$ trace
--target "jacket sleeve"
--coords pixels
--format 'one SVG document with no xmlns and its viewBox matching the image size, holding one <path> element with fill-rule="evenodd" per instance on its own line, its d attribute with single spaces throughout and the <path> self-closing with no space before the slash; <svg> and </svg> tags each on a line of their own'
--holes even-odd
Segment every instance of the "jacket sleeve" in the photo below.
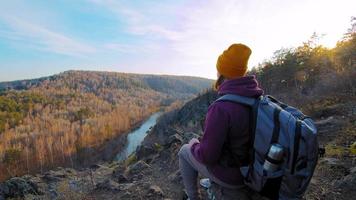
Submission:
<svg viewBox="0 0 356 200">
<path fill-rule="evenodd" d="M 212 105 L 209 109 L 206 117 L 203 137 L 199 143 L 194 144 L 192 148 L 192 152 L 195 158 L 200 162 L 204 164 L 209 165 L 216 163 L 220 158 L 223 146 L 229 130 L 229 117 L 227 112 L 222 108 L 221 103 L 223 102 L 217 102 Z"/>
</svg>

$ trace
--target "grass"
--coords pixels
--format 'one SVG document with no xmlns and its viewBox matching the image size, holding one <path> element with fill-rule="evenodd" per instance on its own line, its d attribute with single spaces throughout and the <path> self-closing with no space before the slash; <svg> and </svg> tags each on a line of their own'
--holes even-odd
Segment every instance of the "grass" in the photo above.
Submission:
<svg viewBox="0 0 356 200">
<path fill-rule="evenodd" d="M 351 155 L 356 155 L 356 142 L 354 142 L 350 147 L 350 151 Z"/>
<path fill-rule="evenodd" d="M 344 147 L 333 144 L 327 144 L 325 148 L 327 157 L 339 157 L 339 158 L 349 154 L 349 149 Z"/>
<path fill-rule="evenodd" d="M 137 157 L 135 153 L 132 154 L 126 159 L 124 163 L 125 163 L 125 166 L 128 166 L 136 162 L 137 162 Z"/>
<path fill-rule="evenodd" d="M 86 195 L 79 191 L 75 191 L 70 188 L 70 186 L 69 181 L 62 181 L 64 182 L 60 182 L 57 188 L 58 194 L 58 199 L 69 200 L 69 199 L 74 200 L 79 200 L 84 199 L 85 196 Z"/>
<path fill-rule="evenodd" d="M 163 146 L 162 145 L 158 143 L 154 143 L 154 149 L 158 152 L 162 150 L 163 150 Z"/>
</svg>

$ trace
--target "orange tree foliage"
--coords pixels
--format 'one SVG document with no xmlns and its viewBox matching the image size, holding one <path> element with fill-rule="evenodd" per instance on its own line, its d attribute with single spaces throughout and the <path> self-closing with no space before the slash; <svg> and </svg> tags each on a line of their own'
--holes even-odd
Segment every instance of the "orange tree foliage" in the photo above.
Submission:
<svg viewBox="0 0 356 200">
<path fill-rule="evenodd" d="M 0 89 L 3 88 L 0 97 L 0 180 L 11 176 L 45 170 L 57 166 L 69 165 L 74 167 L 87 162 L 105 143 L 128 131 L 138 123 L 163 106 L 168 106 L 178 100 L 183 101 L 190 98 L 201 90 L 210 86 L 211 80 L 189 77 L 163 76 L 126 74 L 116 73 L 75 71 L 69 71 L 51 77 L 34 80 L 5 83 L 0 83 Z"/>
</svg>

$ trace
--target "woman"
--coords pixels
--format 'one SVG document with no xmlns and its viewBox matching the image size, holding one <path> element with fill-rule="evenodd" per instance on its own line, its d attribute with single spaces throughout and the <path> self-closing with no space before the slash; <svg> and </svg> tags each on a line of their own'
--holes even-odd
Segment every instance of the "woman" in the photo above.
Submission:
<svg viewBox="0 0 356 200">
<path fill-rule="evenodd" d="M 198 172 L 223 188 L 227 190 L 239 191 L 238 199 L 247 199 L 247 190 L 244 185 L 242 176 L 239 169 L 240 165 L 248 163 L 248 152 L 250 117 L 250 109 L 244 105 L 226 101 L 219 101 L 210 105 L 205 121 L 204 133 L 201 141 L 194 138 L 187 144 L 183 145 L 179 152 L 179 165 L 185 188 L 188 196 L 190 200 L 200 199 L 197 184 Z M 256 98 L 263 94 L 263 90 L 258 87 L 258 84 L 254 76 L 245 76 L 247 69 L 248 60 L 252 50 L 244 44 L 233 44 L 219 56 L 217 63 L 218 80 L 215 85 L 219 95 L 230 94 L 236 94 L 241 96 L 252 97 Z"/>
</svg>

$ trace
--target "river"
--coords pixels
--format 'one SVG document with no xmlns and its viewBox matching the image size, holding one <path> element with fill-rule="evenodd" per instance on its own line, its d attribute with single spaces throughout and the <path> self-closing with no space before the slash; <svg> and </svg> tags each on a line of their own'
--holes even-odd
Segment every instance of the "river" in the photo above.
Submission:
<svg viewBox="0 0 356 200">
<path fill-rule="evenodd" d="M 150 116 L 144 123 L 140 125 L 140 127 L 136 129 L 132 132 L 127 135 L 127 142 L 125 147 L 123 151 L 122 151 L 116 156 L 116 160 L 120 161 L 124 160 L 131 154 L 135 151 L 137 147 L 141 144 L 151 127 L 153 127 L 156 123 L 158 118 L 161 114 L 161 112 L 157 112 Z"/>
</svg>

